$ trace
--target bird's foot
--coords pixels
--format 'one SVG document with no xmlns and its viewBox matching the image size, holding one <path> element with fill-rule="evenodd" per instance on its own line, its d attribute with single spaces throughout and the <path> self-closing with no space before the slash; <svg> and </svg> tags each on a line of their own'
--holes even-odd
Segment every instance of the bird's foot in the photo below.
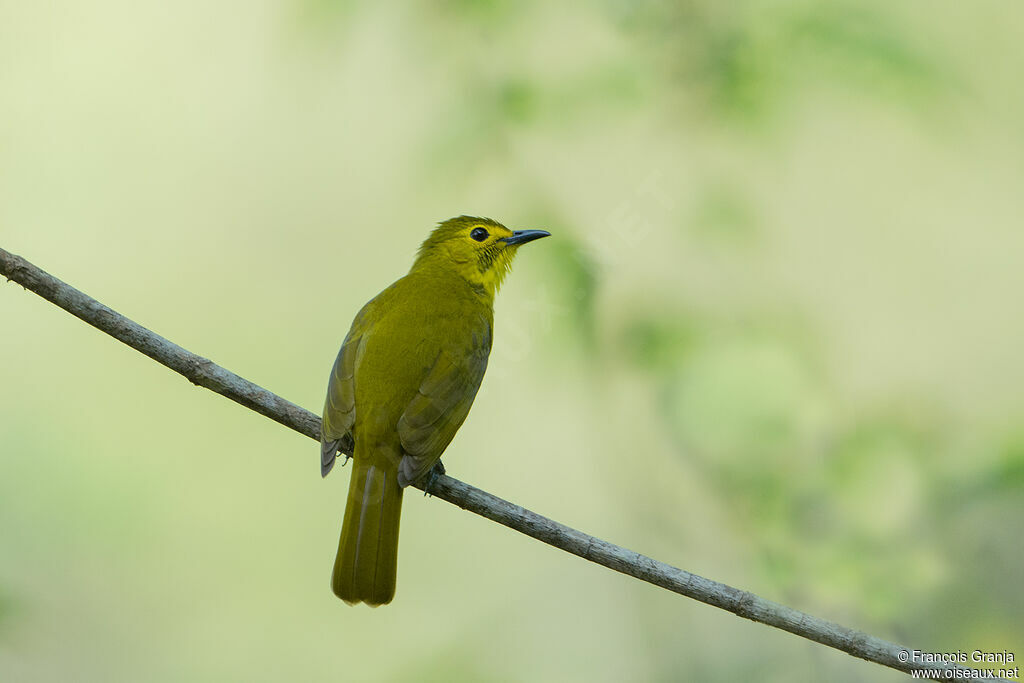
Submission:
<svg viewBox="0 0 1024 683">
<path fill-rule="evenodd" d="M 424 497 L 431 495 L 431 488 L 438 477 L 445 474 L 445 469 L 442 462 L 439 459 L 427 474 L 427 480 L 424 486 Z"/>
</svg>

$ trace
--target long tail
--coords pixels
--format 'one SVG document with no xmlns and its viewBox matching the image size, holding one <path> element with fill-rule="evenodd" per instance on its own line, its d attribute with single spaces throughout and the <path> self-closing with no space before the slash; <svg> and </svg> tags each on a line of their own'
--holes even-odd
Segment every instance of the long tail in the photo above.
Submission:
<svg viewBox="0 0 1024 683">
<path fill-rule="evenodd" d="M 403 489 L 399 486 L 397 467 L 383 466 L 373 458 L 354 457 L 348 499 L 332 579 L 332 589 L 337 596 L 349 604 L 364 602 L 372 607 L 389 603 L 393 598 L 396 584 L 399 526 Z"/>
</svg>

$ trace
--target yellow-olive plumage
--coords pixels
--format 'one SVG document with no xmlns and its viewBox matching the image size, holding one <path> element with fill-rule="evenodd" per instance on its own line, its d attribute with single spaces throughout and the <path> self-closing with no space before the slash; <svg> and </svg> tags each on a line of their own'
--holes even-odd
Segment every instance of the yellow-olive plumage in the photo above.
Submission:
<svg viewBox="0 0 1024 683">
<path fill-rule="evenodd" d="M 440 223 L 423 244 L 410 272 L 368 302 L 355 318 L 331 372 L 323 416 L 321 459 L 323 477 L 329 472 L 340 449 L 354 452 L 348 499 L 332 579 L 333 593 L 351 605 L 362 601 L 374 607 L 391 601 L 395 590 L 399 525 L 403 489 L 431 471 L 468 414 L 485 372 L 492 339 L 494 297 L 520 244 L 548 235 L 544 230 L 511 231 L 493 220 L 463 216 Z"/>
</svg>

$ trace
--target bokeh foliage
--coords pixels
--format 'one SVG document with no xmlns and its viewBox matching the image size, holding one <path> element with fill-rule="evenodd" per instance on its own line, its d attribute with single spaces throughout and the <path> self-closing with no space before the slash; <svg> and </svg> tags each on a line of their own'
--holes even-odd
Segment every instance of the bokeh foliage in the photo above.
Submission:
<svg viewBox="0 0 1024 683">
<path fill-rule="evenodd" d="M 336 347 L 357 307 L 404 271 L 431 221 L 462 213 L 487 214 L 517 227 L 547 227 L 555 236 L 525 250 L 498 301 L 495 351 L 476 408 L 444 460 L 454 475 L 611 541 L 785 603 L 924 650 L 1015 649 L 1023 642 L 1020 527 L 1024 519 L 1024 319 L 1019 314 L 1024 93 L 1017 31 L 1022 10 L 989 3 L 632 2 L 576 3 L 505 2 L 380 3 L 297 0 L 256 4 L 0 4 L 0 242 L 160 333 L 314 410 Z M 27 680 L 170 680 L 897 680 L 903 677 L 598 570 L 432 501 L 406 500 L 398 597 L 386 610 L 345 610 L 326 586 L 348 473 L 318 481 L 313 444 L 190 386 L 12 285 L 0 290 L 0 412 L 0 679 Z"/>
</svg>

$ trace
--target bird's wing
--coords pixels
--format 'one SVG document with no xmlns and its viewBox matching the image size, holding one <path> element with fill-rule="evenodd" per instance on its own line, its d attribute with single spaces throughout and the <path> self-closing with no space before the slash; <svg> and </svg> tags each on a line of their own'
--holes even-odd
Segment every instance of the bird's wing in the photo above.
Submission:
<svg viewBox="0 0 1024 683">
<path fill-rule="evenodd" d="M 485 372 L 491 345 L 491 328 L 488 321 L 483 321 L 486 326 L 482 334 L 473 334 L 467 348 L 455 350 L 442 350 L 420 386 L 416 395 L 406 407 L 397 424 L 398 433 L 405 453 L 399 466 L 399 484 L 404 487 L 419 479 L 437 462 L 468 414 Z"/>
<path fill-rule="evenodd" d="M 323 414 L 321 432 L 321 466 L 322 476 L 326 476 L 333 466 L 338 450 L 350 454 L 354 453 L 354 442 L 352 428 L 355 422 L 355 390 L 354 379 L 356 359 L 358 355 L 367 331 L 365 322 L 369 303 L 357 315 L 341 347 L 330 376 Z"/>
</svg>

